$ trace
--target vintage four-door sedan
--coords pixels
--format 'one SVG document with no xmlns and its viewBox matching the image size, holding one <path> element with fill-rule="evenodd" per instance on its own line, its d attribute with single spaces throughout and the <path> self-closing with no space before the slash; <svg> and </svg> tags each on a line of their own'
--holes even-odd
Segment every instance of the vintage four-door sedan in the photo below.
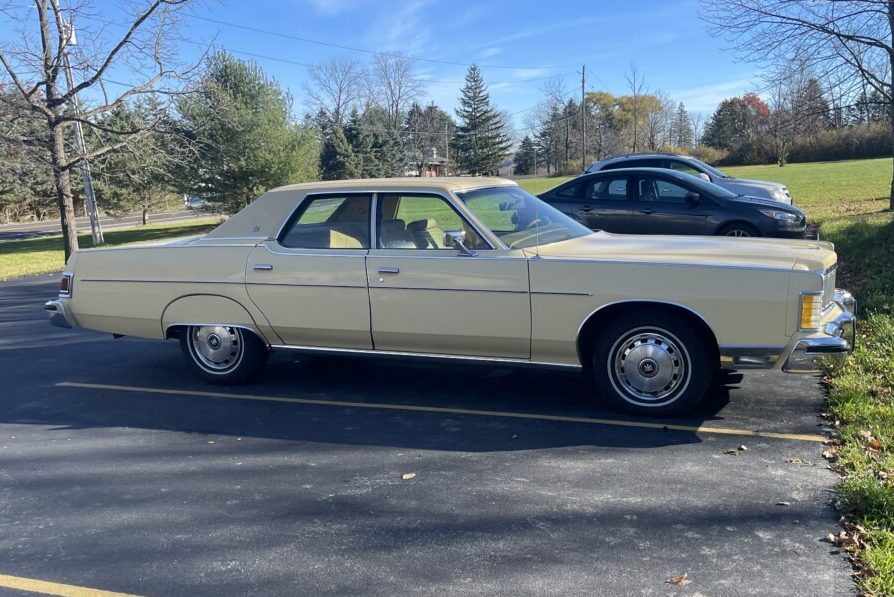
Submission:
<svg viewBox="0 0 894 597">
<path fill-rule="evenodd" d="M 842 357 L 852 348 L 855 328 L 854 302 L 849 293 L 835 289 L 836 255 L 831 244 L 816 241 L 596 234 L 508 181 L 494 178 L 414 178 L 310 183 L 271 190 L 206 235 L 169 244 L 80 251 L 73 254 L 62 277 L 59 297 L 45 304 L 53 324 L 149 338 L 178 338 L 187 362 L 204 378 L 213 383 L 241 383 L 258 373 L 272 350 L 393 355 L 560 367 L 590 371 L 600 395 L 617 408 L 643 415 L 674 415 L 692 408 L 705 396 L 717 367 L 781 369 L 790 372 L 815 371 L 822 357 Z"/>
</svg>

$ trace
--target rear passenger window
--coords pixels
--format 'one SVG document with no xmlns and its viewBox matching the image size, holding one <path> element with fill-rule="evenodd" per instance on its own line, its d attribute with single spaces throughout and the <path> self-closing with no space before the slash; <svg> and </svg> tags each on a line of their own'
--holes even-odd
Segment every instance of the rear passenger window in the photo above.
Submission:
<svg viewBox="0 0 894 597">
<path fill-rule="evenodd" d="M 558 190 L 555 194 L 557 197 L 568 198 L 577 198 L 580 187 L 580 183 L 575 183 L 567 186 Z"/>
<path fill-rule="evenodd" d="M 616 200 L 620 201 L 627 200 L 627 177 L 621 177 L 619 178 L 604 178 L 593 182 L 589 190 L 585 195 L 585 199 L 598 200 Z"/>
<path fill-rule="evenodd" d="M 368 249 L 370 245 L 370 211 L 371 197 L 367 195 L 327 195 L 305 198 L 298 212 L 286 226 L 278 240 L 283 247 L 315 249 Z"/>
</svg>

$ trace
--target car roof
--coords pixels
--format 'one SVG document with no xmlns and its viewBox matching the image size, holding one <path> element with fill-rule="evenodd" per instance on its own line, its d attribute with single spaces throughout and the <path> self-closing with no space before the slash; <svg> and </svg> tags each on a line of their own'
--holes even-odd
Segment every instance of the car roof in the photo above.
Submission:
<svg viewBox="0 0 894 597">
<path fill-rule="evenodd" d="M 378 188 L 389 189 L 407 188 L 456 191 L 492 186 L 517 185 L 512 180 L 496 177 L 412 177 L 378 178 L 323 181 L 318 181 L 288 185 L 274 189 L 272 191 L 294 191 L 367 189 L 374 190 Z"/>
<path fill-rule="evenodd" d="M 640 152 L 638 153 L 632 153 L 609 156 L 600 160 L 591 163 L 590 168 L 599 164 L 610 163 L 625 160 L 641 159 L 668 158 L 674 158 L 684 160 L 693 160 L 694 158 L 690 156 L 668 152 Z"/>
</svg>

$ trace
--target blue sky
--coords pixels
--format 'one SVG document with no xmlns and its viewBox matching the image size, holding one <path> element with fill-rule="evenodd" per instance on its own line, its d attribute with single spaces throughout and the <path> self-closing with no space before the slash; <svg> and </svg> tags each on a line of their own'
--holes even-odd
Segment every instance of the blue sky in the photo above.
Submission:
<svg viewBox="0 0 894 597">
<path fill-rule="evenodd" d="M 355 48 L 404 53 L 433 61 L 417 61 L 417 73 L 426 81 L 424 102 L 432 101 L 450 111 L 456 105 L 466 65 L 475 61 L 481 66 L 496 106 L 513 113 L 516 127 L 523 125 L 524 110 L 542 100 L 544 78 L 563 74 L 569 93 L 580 96 L 580 64 L 587 64 L 588 90 L 604 89 L 617 94 L 627 93 L 624 74 L 632 61 L 644 75 L 647 88 L 663 90 L 695 112 L 710 113 L 720 99 L 752 89 L 756 83 L 754 65 L 737 62 L 732 54 L 723 50 L 724 42 L 709 36 L 698 16 L 698 0 L 565 1 L 552 3 L 532 0 L 471 2 L 456 0 L 274 0 L 207 2 L 194 6 L 193 13 L 217 20 Z M 182 45 L 185 56 L 196 55 L 201 44 L 213 41 L 244 58 L 249 53 L 300 63 L 316 63 L 341 55 L 368 61 L 371 55 L 246 30 L 187 17 L 184 30 L 195 43 Z M 296 97 L 296 112 L 303 113 L 302 83 L 306 75 L 305 66 L 261 58 L 253 58 Z M 112 19 L 121 18 L 116 0 L 100 0 L 94 4 L 94 15 Z M 8 38 L 11 31 L 7 22 L 2 37 Z M 119 68 L 116 77 L 127 77 Z"/>
</svg>

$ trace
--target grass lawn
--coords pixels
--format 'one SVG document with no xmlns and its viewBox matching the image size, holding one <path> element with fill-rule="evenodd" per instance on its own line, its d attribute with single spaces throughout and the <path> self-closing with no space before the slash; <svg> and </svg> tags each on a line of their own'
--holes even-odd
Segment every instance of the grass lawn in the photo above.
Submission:
<svg viewBox="0 0 894 597">
<path fill-rule="evenodd" d="M 33 239 L 0 242 L 0 281 L 21 276 L 49 273 L 61 270 L 64 264 L 62 241 L 62 236 L 52 236 Z M 199 220 L 192 220 L 187 223 L 179 222 L 152 224 L 136 227 L 110 230 L 104 233 L 106 246 L 112 246 L 143 242 L 155 242 L 177 237 L 202 234 L 216 227 L 220 218 L 204 218 Z M 79 235 L 80 248 L 88 248 L 93 245 L 89 232 Z"/>
<path fill-rule="evenodd" d="M 794 198 L 796 206 L 806 210 L 811 222 L 821 222 L 832 217 L 848 217 L 877 212 L 886 209 L 892 174 L 892 158 L 877 159 L 789 164 L 782 168 L 774 165 L 723 167 L 722 171 L 735 177 L 781 182 L 788 186 Z M 537 194 L 568 180 L 568 176 L 556 178 L 542 178 L 520 179 L 519 184 L 528 191 Z"/>
</svg>

